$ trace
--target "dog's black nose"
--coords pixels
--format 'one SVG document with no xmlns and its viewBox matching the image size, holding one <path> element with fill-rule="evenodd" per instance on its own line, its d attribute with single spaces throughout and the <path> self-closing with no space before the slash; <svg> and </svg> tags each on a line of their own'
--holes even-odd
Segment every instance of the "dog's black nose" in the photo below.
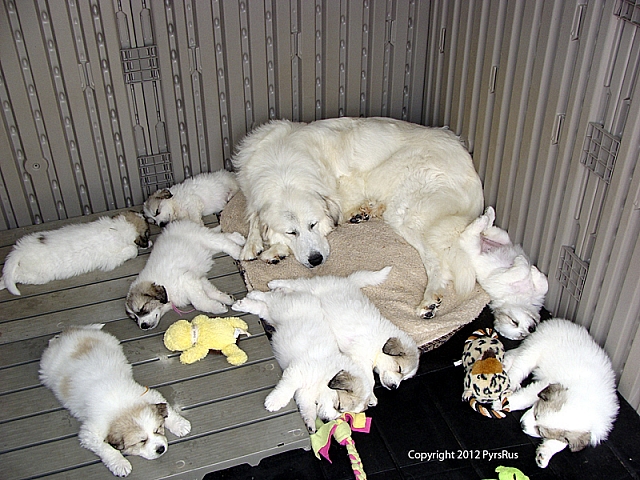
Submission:
<svg viewBox="0 0 640 480">
<path fill-rule="evenodd" d="M 309 256 L 308 260 L 309 264 L 313 267 L 320 265 L 323 261 L 324 259 L 321 253 L 316 252 Z"/>
<path fill-rule="evenodd" d="M 140 324 L 140 328 L 144 330 L 151 328 L 149 327 L 151 326 L 147 323 L 144 322 Z"/>
<path fill-rule="evenodd" d="M 165 451 L 166 450 L 164 446 L 162 445 L 156 449 L 156 452 L 158 455 L 162 455 Z"/>
<path fill-rule="evenodd" d="M 164 228 L 167 224 L 169 222 L 162 222 L 157 225 L 161 228 Z"/>
<path fill-rule="evenodd" d="M 533 324 L 528 327 L 528 329 L 529 333 L 533 333 L 536 329 L 536 324 Z"/>
</svg>

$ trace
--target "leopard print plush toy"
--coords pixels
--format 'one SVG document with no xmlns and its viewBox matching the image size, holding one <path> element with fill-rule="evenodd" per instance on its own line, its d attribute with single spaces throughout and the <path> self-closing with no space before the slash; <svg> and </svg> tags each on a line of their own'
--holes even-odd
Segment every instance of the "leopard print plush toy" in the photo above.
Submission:
<svg viewBox="0 0 640 480">
<path fill-rule="evenodd" d="M 480 329 L 475 331 L 465 342 L 461 364 L 465 367 L 464 389 L 462 400 L 469 403 L 472 408 L 485 416 L 492 418 L 504 418 L 509 410 L 507 396 L 511 393 L 509 379 L 503 367 L 504 347 L 500 341 L 496 332 L 491 329 L 484 330 Z"/>
</svg>

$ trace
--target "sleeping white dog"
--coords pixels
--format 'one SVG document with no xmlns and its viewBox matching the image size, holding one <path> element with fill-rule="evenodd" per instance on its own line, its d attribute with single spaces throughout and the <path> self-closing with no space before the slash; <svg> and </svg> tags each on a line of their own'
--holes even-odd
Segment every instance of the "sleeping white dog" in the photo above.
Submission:
<svg viewBox="0 0 640 480">
<path fill-rule="evenodd" d="M 221 212 L 228 202 L 239 189 L 235 174 L 225 170 L 220 170 L 215 172 L 199 174 L 169 188 L 156 191 L 144 202 L 143 210 L 148 222 L 163 227 L 170 222 L 182 219 L 188 219 L 194 222 L 202 224 L 202 217 L 208 215 Z"/>
<path fill-rule="evenodd" d="M 519 347 L 506 353 L 504 363 L 512 385 L 516 390 L 508 399 L 511 411 L 530 409 L 521 417 L 521 424 L 525 434 L 543 439 L 537 450 L 536 462 L 540 468 L 545 468 L 554 454 L 569 446 L 572 452 L 581 450 L 588 445 L 596 446 L 607 438 L 618 412 L 615 376 L 609 357 L 583 327 L 563 319 L 552 319 L 540 323 L 536 330 L 524 340 Z M 520 388 L 522 381 L 533 373 L 533 382 L 526 387 Z"/>
<path fill-rule="evenodd" d="M 547 277 L 531 264 L 521 246 L 512 243 L 506 231 L 494 226 L 495 214 L 493 207 L 489 206 L 484 213 L 467 227 L 460 237 L 460 246 L 467 254 L 476 273 L 477 281 L 491 298 L 490 306 L 495 316 L 494 328 L 502 335 L 509 339 L 518 340 L 523 338 L 533 331 L 540 320 L 540 312 L 548 287 Z"/>
<path fill-rule="evenodd" d="M 167 451 L 168 445 L 164 432 L 164 426 L 180 438 L 191 431 L 190 422 L 182 417 L 170 406 L 159 392 L 140 385 L 133 379 L 131 366 L 127 361 L 119 342 L 115 337 L 101 330 L 102 323 L 82 327 L 74 327 L 53 338 L 42 356 L 40 366 L 40 378 L 43 384 L 50 389 L 61 403 L 81 424 L 79 435 L 80 445 L 95 453 L 115 476 L 127 476 L 132 470 L 131 463 L 122 455 L 137 455 L 147 459 L 156 459 Z"/>
<path fill-rule="evenodd" d="M 120 214 L 112 218 L 104 216 L 92 222 L 68 225 L 59 229 L 33 233 L 20 238 L 6 258 L 0 283 L 0 290 L 5 288 L 14 295 L 21 295 L 15 283 L 30 284 L 44 284 L 54 280 L 64 279 L 97 270 L 110 271 L 121 265 L 126 261 L 137 256 L 139 248 L 147 248 L 152 245 L 149 239 L 149 227 L 142 214 L 133 211 Z"/>
<path fill-rule="evenodd" d="M 343 412 L 360 412 L 375 403 L 373 378 L 356 363 L 340 351 L 329 325 L 321 319 L 323 315 L 320 300 L 310 294 L 301 292 L 287 293 L 278 290 L 267 292 L 254 291 L 231 306 L 234 310 L 256 314 L 275 328 L 271 341 L 276 359 L 283 370 L 283 377 L 265 400 L 265 408 L 270 411 L 280 410 L 294 398 L 304 421 L 310 432 L 316 432 L 315 421 L 317 417 L 324 421 L 333 420 Z"/>
<path fill-rule="evenodd" d="M 227 234 L 220 232 L 220 228 L 211 229 L 188 220 L 181 220 L 168 224 L 159 236 L 145 266 L 131 285 L 127 297 L 125 306 L 127 314 L 144 330 L 155 328 L 163 315 L 173 308 L 178 309 L 190 304 L 195 308 L 203 312 L 218 314 L 226 312 L 234 300 L 231 296 L 218 290 L 206 277 L 214 263 L 213 256 L 221 251 L 238 260 L 245 239 L 238 233 Z"/>
<path fill-rule="evenodd" d="M 388 389 L 397 389 L 402 380 L 410 378 L 416 373 L 419 365 L 419 351 L 415 342 L 410 336 L 384 317 L 370 299 L 364 295 L 361 289 L 367 286 L 379 285 L 385 281 L 392 267 L 387 267 L 379 271 L 357 271 L 346 277 L 328 276 L 320 276 L 287 280 L 273 280 L 268 284 L 269 288 L 290 292 L 310 293 L 320 299 L 323 315 L 317 319 L 327 321 L 337 341 L 339 349 L 365 370 L 373 383 L 373 372 L 377 373 L 381 384 Z"/>
<path fill-rule="evenodd" d="M 482 213 L 484 199 L 482 185 L 469 154 L 455 135 L 446 129 L 429 128 L 389 118 L 351 118 L 343 117 L 304 124 L 282 120 L 270 122 L 256 129 L 242 141 L 233 159 L 239 184 L 247 200 L 248 235 L 241 260 L 261 259 L 272 264 L 292 253 L 301 264 L 313 268 L 325 262 L 330 252 L 327 234 L 342 221 L 356 222 L 378 215 L 419 252 L 429 280 L 422 300 L 417 307 L 417 314 L 423 318 L 432 318 L 441 303 L 445 287 L 451 283 L 460 297 L 470 294 L 475 286 L 475 275 L 465 254 L 459 248 L 458 237 L 469 223 Z"/>
</svg>

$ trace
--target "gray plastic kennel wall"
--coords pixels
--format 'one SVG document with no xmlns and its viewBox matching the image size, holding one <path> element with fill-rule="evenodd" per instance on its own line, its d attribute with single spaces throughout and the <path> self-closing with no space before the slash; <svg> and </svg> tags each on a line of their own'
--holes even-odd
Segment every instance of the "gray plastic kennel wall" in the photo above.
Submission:
<svg viewBox="0 0 640 480">
<path fill-rule="evenodd" d="M 0 9 L 0 151 L 0 230 L 141 204 L 150 192 L 195 174 L 230 166 L 234 145 L 255 126 L 277 117 L 303 121 L 340 116 L 389 116 L 433 126 L 447 125 L 466 140 L 484 184 L 486 203 L 497 206 L 498 220 L 550 278 L 548 309 L 586 325 L 611 356 L 619 379 L 619 390 L 636 409 L 640 409 L 640 241 L 640 172 L 635 171 L 640 149 L 640 96 L 636 90 L 640 68 L 640 4 L 633 0 L 152 0 L 4 0 Z"/>
</svg>

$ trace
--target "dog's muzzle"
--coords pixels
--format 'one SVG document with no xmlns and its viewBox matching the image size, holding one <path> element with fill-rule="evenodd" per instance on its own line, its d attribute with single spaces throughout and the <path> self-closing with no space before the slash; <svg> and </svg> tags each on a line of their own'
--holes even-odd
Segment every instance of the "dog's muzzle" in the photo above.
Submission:
<svg viewBox="0 0 640 480">
<path fill-rule="evenodd" d="M 324 259 L 323 255 L 318 252 L 315 252 L 308 257 L 308 262 L 309 264 L 312 268 L 320 265 L 323 263 Z"/>
</svg>

